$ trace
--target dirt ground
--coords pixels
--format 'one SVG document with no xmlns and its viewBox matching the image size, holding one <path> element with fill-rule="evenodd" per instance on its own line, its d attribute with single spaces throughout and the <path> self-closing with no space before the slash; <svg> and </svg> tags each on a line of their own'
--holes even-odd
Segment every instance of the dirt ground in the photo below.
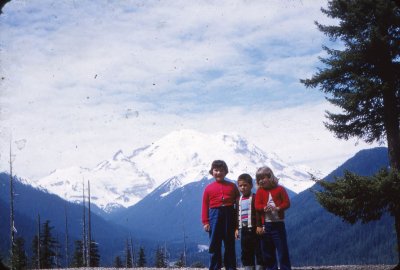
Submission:
<svg viewBox="0 0 400 270">
<path fill-rule="evenodd" d="M 293 270 L 389 270 L 394 268 L 394 265 L 340 265 L 336 266 L 316 266 L 296 267 L 292 267 Z M 70 268 L 67 270 L 185 270 L 204 270 L 208 268 L 128 268 L 99 268 Z M 238 270 L 243 270 L 242 268 L 238 268 Z M 66 270 L 65 268 L 61 270 Z"/>
<path fill-rule="evenodd" d="M 293 267 L 293 269 L 300 270 L 365 270 L 389 270 L 394 268 L 394 265 L 342 265 L 338 266 L 318 266 L 298 267 Z"/>
</svg>

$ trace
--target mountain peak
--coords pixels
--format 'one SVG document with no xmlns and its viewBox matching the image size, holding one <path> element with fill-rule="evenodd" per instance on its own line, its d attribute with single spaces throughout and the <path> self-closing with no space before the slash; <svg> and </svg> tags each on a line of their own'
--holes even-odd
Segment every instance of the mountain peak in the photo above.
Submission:
<svg viewBox="0 0 400 270">
<path fill-rule="evenodd" d="M 126 158 L 124 155 L 122 150 L 119 150 L 114 154 L 113 159 L 115 161 L 120 161 Z"/>
<path fill-rule="evenodd" d="M 172 132 L 149 145 L 133 150 L 131 156 L 125 156 L 122 150 L 118 150 L 113 156 L 111 160 L 105 160 L 92 169 L 83 169 L 78 167 L 71 169 L 58 169 L 50 175 L 37 181 L 52 193 L 60 194 L 70 200 L 75 199 L 82 194 L 82 179 L 90 179 L 91 185 L 91 193 L 97 198 L 92 201 L 101 208 L 106 210 L 115 208 L 119 205 L 127 207 L 136 203 L 163 183 L 169 181 L 169 191 L 192 182 L 211 177 L 208 173 L 211 162 L 217 159 L 225 160 L 228 165 L 229 171 L 227 178 L 236 180 L 237 176 L 245 172 L 254 175 L 257 169 L 262 166 L 268 166 L 272 168 L 282 184 L 296 193 L 310 187 L 313 183 L 309 178 L 307 171 L 302 168 L 292 167 L 282 161 L 273 153 L 267 153 L 237 134 L 226 134 L 222 133 L 208 134 L 189 129 L 185 129 Z M 62 182 L 62 186 L 53 185 Z"/>
</svg>

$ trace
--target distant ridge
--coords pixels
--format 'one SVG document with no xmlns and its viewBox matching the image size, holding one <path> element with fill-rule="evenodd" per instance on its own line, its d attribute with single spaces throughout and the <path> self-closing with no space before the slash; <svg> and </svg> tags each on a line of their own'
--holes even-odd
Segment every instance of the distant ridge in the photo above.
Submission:
<svg viewBox="0 0 400 270">
<path fill-rule="evenodd" d="M 352 225 L 342 222 L 340 218 L 329 213 L 318 204 L 312 190 L 320 188 L 316 185 L 311 188 L 300 193 L 292 199 L 291 207 L 287 212 L 286 225 L 292 261 L 296 265 L 324 265 L 347 264 L 395 264 L 397 260 L 394 225 L 394 220 L 388 215 L 384 215 L 381 220 L 364 224 L 359 223 Z M 342 176 L 346 169 L 361 175 L 371 175 L 383 167 L 388 167 L 388 160 L 387 147 L 378 147 L 359 152 L 327 176 L 325 179 L 333 182 L 335 177 Z"/>
</svg>

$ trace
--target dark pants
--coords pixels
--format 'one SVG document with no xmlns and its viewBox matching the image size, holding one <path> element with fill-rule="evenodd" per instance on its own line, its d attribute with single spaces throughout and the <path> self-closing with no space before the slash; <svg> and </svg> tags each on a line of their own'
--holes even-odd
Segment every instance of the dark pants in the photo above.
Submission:
<svg viewBox="0 0 400 270">
<path fill-rule="evenodd" d="M 245 227 L 241 229 L 241 257 L 242 265 L 244 266 L 248 266 L 263 265 L 261 246 L 261 241 L 260 236 L 256 234 L 256 228 L 249 228 Z"/>
<path fill-rule="evenodd" d="M 209 234 L 210 240 L 209 248 L 210 258 L 210 264 L 209 269 L 213 270 L 222 269 L 222 241 L 224 244 L 224 265 L 227 270 L 231 270 L 236 269 L 235 237 L 234 233 L 236 221 L 235 210 L 233 206 L 228 206 L 226 207 L 213 208 L 209 209 L 209 214 L 210 230 Z"/>
<path fill-rule="evenodd" d="M 286 231 L 284 222 L 266 222 L 264 226 L 265 228 L 265 232 L 262 237 L 262 247 L 263 257 L 267 270 L 278 270 L 278 265 L 276 259 L 277 258 L 276 253 L 278 256 L 279 265 L 281 270 L 291 270 L 291 265 L 289 257 L 289 253 L 288 249 Z"/>
</svg>

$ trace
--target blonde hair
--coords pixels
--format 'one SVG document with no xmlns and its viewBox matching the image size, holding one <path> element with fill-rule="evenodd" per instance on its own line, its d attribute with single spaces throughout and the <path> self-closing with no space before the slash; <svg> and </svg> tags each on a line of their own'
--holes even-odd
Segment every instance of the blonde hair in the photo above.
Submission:
<svg viewBox="0 0 400 270">
<path fill-rule="evenodd" d="M 277 186 L 279 181 L 279 180 L 274 174 L 272 170 L 272 169 L 267 166 L 263 166 L 258 169 L 256 173 L 256 179 L 257 185 L 259 185 L 259 181 L 267 177 L 271 180 L 270 182 L 273 187 Z"/>
</svg>

